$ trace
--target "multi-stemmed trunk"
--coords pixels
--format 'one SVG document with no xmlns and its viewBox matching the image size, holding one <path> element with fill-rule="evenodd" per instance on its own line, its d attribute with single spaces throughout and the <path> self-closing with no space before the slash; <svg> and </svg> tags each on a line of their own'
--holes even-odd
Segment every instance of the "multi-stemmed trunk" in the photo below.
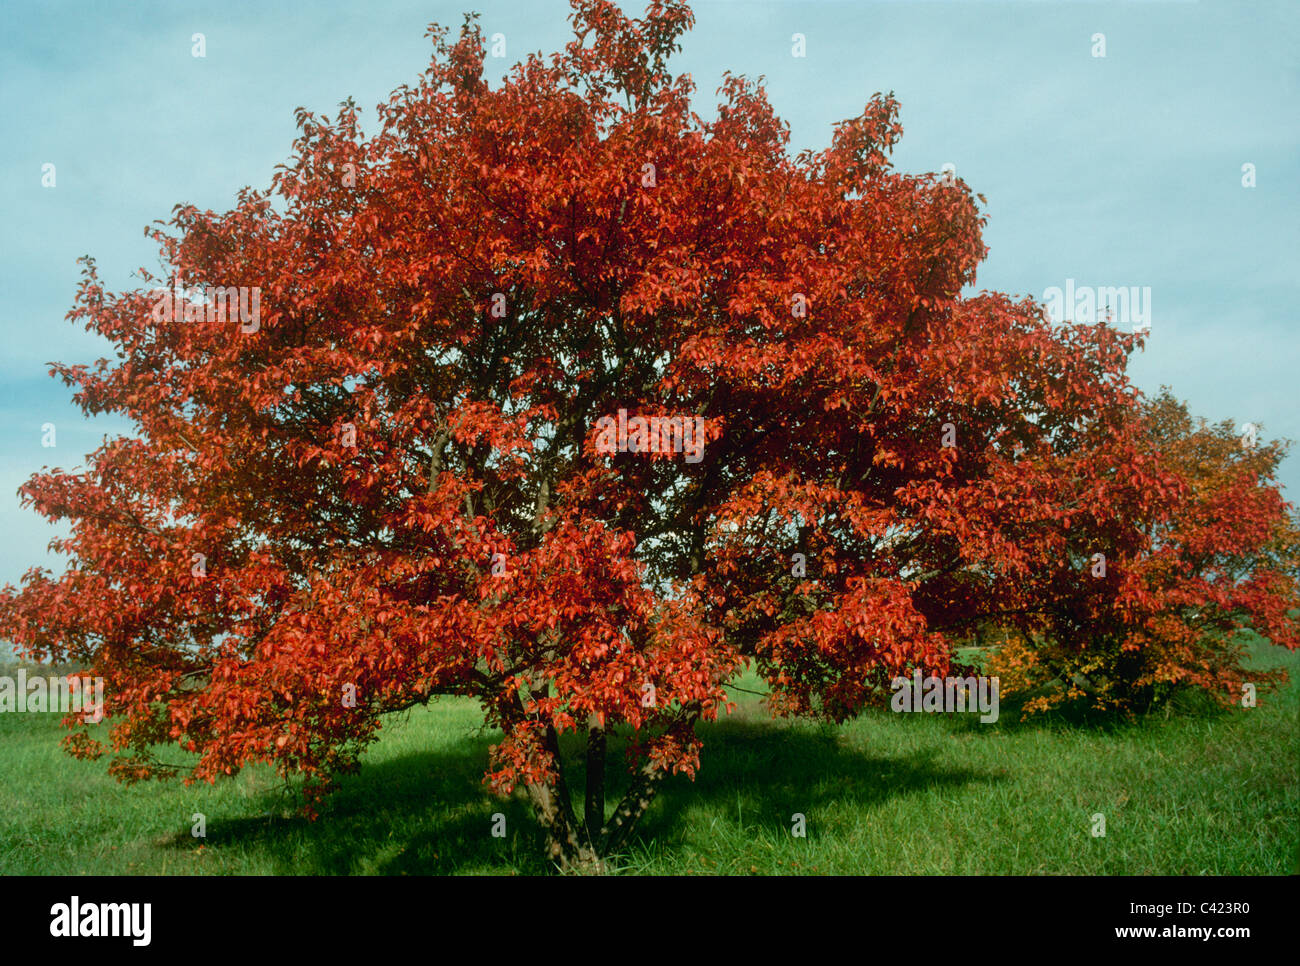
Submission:
<svg viewBox="0 0 1300 966">
<path fill-rule="evenodd" d="M 643 762 L 633 775 L 630 786 L 607 820 L 604 815 L 607 742 L 605 728 L 593 723 L 587 728 L 585 797 L 582 821 L 575 813 L 560 759 L 558 737 L 553 728 L 547 730 L 545 747 L 552 760 L 552 779 L 527 785 L 526 790 L 546 839 L 546 855 L 564 871 L 591 874 L 604 873 L 606 859 L 621 851 L 638 822 L 649 807 L 665 774 L 664 770 L 648 761 Z"/>
</svg>

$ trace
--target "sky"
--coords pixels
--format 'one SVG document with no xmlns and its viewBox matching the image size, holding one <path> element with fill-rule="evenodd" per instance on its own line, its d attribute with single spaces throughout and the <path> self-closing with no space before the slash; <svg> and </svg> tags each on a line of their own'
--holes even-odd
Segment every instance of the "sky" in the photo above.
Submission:
<svg viewBox="0 0 1300 966">
<path fill-rule="evenodd" d="M 671 67 L 696 81 L 696 112 L 711 118 L 723 71 L 765 77 L 769 100 L 791 127 L 791 152 L 826 146 L 836 121 L 858 115 L 875 91 L 896 94 L 905 132 L 892 160 L 902 172 L 939 172 L 948 164 L 985 200 L 987 257 L 975 287 L 1044 299 L 1055 288 L 1136 288 L 1144 300 L 1148 345 L 1129 367 L 1134 382 L 1149 394 L 1168 384 L 1196 416 L 1259 425 L 1262 437 L 1299 439 L 1300 336 L 1296 330 L 1300 256 L 1300 2 L 912 2 L 873 0 L 696 0 L 696 24 Z M 107 344 L 66 320 L 79 278 L 78 256 L 92 254 L 109 289 L 135 288 L 134 272 L 160 264 L 143 230 L 182 202 L 222 212 L 233 207 L 240 187 L 267 188 L 275 165 L 288 160 L 297 106 L 331 114 L 350 95 L 363 108 L 362 128 L 374 133 L 374 106 L 428 66 L 430 21 L 457 27 L 465 10 L 477 10 L 484 35 L 504 34 L 507 57 L 487 62 L 492 82 L 528 52 L 558 50 L 571 38 L 568 0 L 377 0 L 373 3 L 193 2 L 72 3 L 0 0 L 0 101 L 5 142 L 0 164 L 0 584 L 16 582 L 31 565 L 63 569 L 45 547 L 57 531 L 18 501 L 17 487 L 43 466 L 76 468 L 103 437 L 130 431 L 120 419 L 84 420 L 65 386 L 48 375 L 47 362 L 88 363 L 111 352 Z M 1281 467 L 1288 499 L 1300 497 L 1299 451 Z M 204 57 L 193 56 L 197 33 L 203 34 Z"/>
</svg>

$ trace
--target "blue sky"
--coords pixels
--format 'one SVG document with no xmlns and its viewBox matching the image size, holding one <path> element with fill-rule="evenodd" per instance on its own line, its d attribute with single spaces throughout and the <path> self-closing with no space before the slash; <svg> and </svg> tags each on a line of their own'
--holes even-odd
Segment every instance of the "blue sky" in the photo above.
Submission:
<svg viewBox="0 0 1300 966">
<path fill-rule="evenodd" d="M 1300 439 L 1296 386 L 1300 371 L 1296 310 L 1300 241 L 1300 3 L 1174 2 L 754 2 L 697 0 L 697 23 L 674 67 L 696 79 L 698 112 L 710 117 L 722 71 L 766 76 L 769 98 L 792 127 L 792 150 L 826 145 L 834 121 L 858 114 L 873 92 L 893 90 L 900 100 L 905 133 L 893 160 L 901 171 L 938 171 L 948 162 L 987 201 L 989 258 L 979 273 L 979 287 L 1041 297 L 1051 286 L 1134 286 L 1151 289 L 1151 337 L 1130 371 L 1149 393 L 1166 383 L 1200 416 L 1261 424 L 1264 436 Z M 92 254 L 110 288 L 132 288 L 134 269 L 158 264 L 142 229 L 181 201 L 225 211 L 242 185 L 264 188 L 294 138 L 293 108 L 330 112 L 350 94 L 363 109 L 363 128 L 374 132 L 373 106 L 428 65 L 427 23 L 459 24 L 464 9 L 478 10 L 485 34 L 505 33 L 508 59 L 488 63 L 493 80 L 525 52 L 557 50 L 569 37 L 567 0 L 338 3 L 230 2 L 37 3 L 5 1 L 0 42 L 5 141 L 0 182 L 0 333 L 0 582 L 15 581 L 31 564 L 56 565 L 44 548 L 54 530 L 18 505 L 15 489 L 42 465 L 76 467 L 103 436 L 126 428 L 114 420 L 84 421 L 44 363 L 94 361 L 108 346 L 65 320 L 78 280 L 77 256 Z M 1300 494 L 1299 452 L 1282 467 L 1290 499 Z M 57 427 L 57 447 L 42 448 L 42 424 Z M 191 56 L 191 35 L 205 34 L 206 57 Z M 1242 164 L 1255 164 L 1256 187 L 1242 187 Z M 806 36 L 806 57 L 792 57 L 793 33 Z M 55 164 L 56 186 L 41 186 L 45 163 Z M 1106 57 L 1093 57 L 1096 33 L 1105 34 Z"/>
</svg>

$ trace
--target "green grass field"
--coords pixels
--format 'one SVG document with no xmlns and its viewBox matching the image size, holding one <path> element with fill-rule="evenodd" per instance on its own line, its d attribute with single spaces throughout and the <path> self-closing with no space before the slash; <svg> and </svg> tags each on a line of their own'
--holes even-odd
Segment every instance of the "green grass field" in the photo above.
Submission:
<svg viewBox="0 0 1300 966">
<path fill-rule="evenodd" d="M 975 715 L 900 715 L 874 710 L 842 728 L 770 721 L 756 696 L 736 691 L 737 713 L 704 729 L 703 767 L 695 782 L 679 777 L 667 782 L 618 869 L 631 874 L 1280 874 L 1298 871 L 1300 834 L 1300 656 L 1259 646 L 1257 661 L 1288 666 L 1294 682 L 1282 693 L 1262 696 L 1260 707 L 1206 715 L 1162 714 L 1126 723 L 1052 719 L 1023 722 L 1008 700 L 997 724 L 979 725 Z M 294 816 L 292 797 L 268 769 L 254 769 L 216 786 L 149 783 L 124 788 L 106 775 L 106 762 L 77 762 L 58 749 L 59 715 L 0 714 L 0 874 L 540 874 L 548 871 L 523 793 L 505 801 L 489 796 L 481 781 L 493 733 L 484 730 L 475 703 L 444 698 L 428 708 L 392 716 L 357 776 L 350 776 L 314 824 Z M 207 838 L 191 837 L 191 815 L 206 815 Z M 489 834 L 495 811 L 508 817 L 504 839 Z M 793 813 L 806 815 L 807 837 L 791 835 Z M 1091 815 L 1105 815 L 1106 837 L 1092 837 Z M 758 691 L 762 683 L 747 675 L 738 685 Z M 623 760 L 611 745 L 611 770 Z"/>
</svg>

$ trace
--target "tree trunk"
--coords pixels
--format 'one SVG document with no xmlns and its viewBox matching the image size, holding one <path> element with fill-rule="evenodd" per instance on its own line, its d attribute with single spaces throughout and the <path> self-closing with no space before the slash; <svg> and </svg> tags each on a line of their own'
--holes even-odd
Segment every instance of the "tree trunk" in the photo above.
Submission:
<svg viewBox="0 0 1300 966">
<path fill-rule="evenodd" d="M 594 846 L 599 843 L 604 821 L 605 795 L 606 735 L 604 727 L 594 724 L 588 728 L 586 759 L 586 790 L 584 812 L 588 841 Z"/>
<path fill-rule="evenodd" d="M 620 850 L 651 803 L 665 774 L 662 769 L 647 761 L 638 768 L 630 788 L 601 832 L 597 847 L 600 855 L 610 855 Z"/>
<path fill-rule="evenodd" d="M 526 789 L 547 840 L 547 856 L 565 871 L 595 874 L 603 873 L 603 864 L 598 853 L 576 821 L 563 771 L 559 750 L 558 736 L 553 728 L 548 728 L 545 744 L 553 763 L 554 778 L 549 781 L 527 785 Z"/>
<path fill-rule="evenodd" d="M 551 759 L 554 778 L 546 782 L 527 785 L 527 791 L 547 840 L 547 856 L 564 871 L 586 874 L 604 874 L 605 858 L 620 851 L 651 804 L 666 773 L 663 768 L 646 759 L 634 773 L 632 783 L 608 820 L 604 820 L 607 740 L 605 729 L 593 724 L 588 728 L 586 755 L 587 767 L 583 823 L 577 820 L 564 776 L 557 734 L 552 726 L 547 729 L 544 746 Z M 674 727 L 691 729 L 698 714 L 696 710 L 687 717 L 677 722 Z"/>
</svg>

